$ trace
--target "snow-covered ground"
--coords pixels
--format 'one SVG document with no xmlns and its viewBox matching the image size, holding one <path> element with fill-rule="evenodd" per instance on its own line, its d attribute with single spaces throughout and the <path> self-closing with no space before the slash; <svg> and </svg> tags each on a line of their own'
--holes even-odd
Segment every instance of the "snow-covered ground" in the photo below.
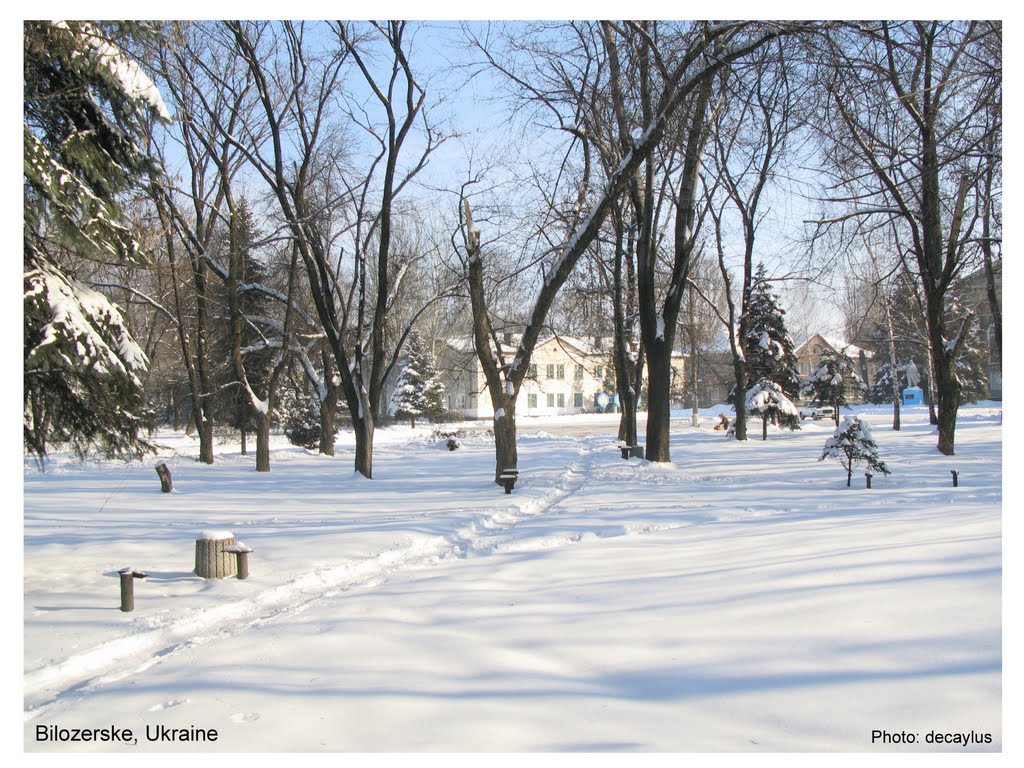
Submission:
<svg viewBox="0 0 1024 768">
<path fill-rule="evenodd" d="M 802 430 L 739 443 L 680 418 L 675 423 L 670 466 L 620 458 L 611 417 L 575 417 L 594 434 L 556 436 L 556 422 L 524 421 L 520 427 L 520 483 L 510 496 L 492 483 L 493 447 L 486 434 L 473 433 L 452 453 L 424 427 L 378 430 L 372 482 L 352 473 L 350 442 L 343 434 L 334 459 L 277 443 L 270 473 L 255 473 L 254 458 L 225 443 L 212 467 L 196 463 L 197 446 L 183 434 L 160 434 L 161 456 L 138 464 L 53 458 L 45 474 L 26 462 L 24 477 L 24 744 L 27 751 L 736 751 L 1002 750 L 1001 557 L 1001 418 L 997 403 L 961 409 L 955 458 L 939 455 L 924 409 L 905 409 L 903 431 L 891 432 L 889 408 L 863 408 L 892 476 L 876 476 L 870 491 L 857 471 L 851 490 L 838 462 L 818 460 L 832 423 L 806 421 Z M 248 579 L 203 580 L 193 575 L 194 539 L 209 528 L 226 529 L 255 549 Z M 138 743 L 40 741 L 54 729 L 130 729 Z M 150 573 L 136 584 L 136 611 L 120 613 L 118 570 L 127 565 Z M 213 742 L 149 741 L 146 736 L 175 732 L 217 731 Z M 160 459 L 171 467 L 175 492 L 162 495 L 153 466 Z M 970 743 L 927 743 L 929 733 Z"/>
</svg>

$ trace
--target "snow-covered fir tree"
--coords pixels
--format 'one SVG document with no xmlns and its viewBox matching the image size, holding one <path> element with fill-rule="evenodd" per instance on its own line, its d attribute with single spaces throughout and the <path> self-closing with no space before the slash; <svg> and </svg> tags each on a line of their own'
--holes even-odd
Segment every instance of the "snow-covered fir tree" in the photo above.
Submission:
<svg viewBox="0 0 1024 768">
<path fill-rule="evenodd" d="M 819 460 L 830 458 L 837 459 L 847 470 L 847 488 L 851 485 L 853 467 L 858 464 L 864 464 L 867 469 L 889 475 L 891 471 L 878 454 L 878 447 L 867 423 L 857 416 L 844 418 L 843 423 L 836 428 L 834 435 L 827 440 Z"/>
<path fill-rule="evenodd" d="M 801 423 L 799 412 L 797 408 L 778 384 L 762 377 L 746 392 L 746 410 L 748 415 L 760 417 L 762 421 L 762 439 L 767 440 L 767 428 L 769 423 L 792 430 L 800 429 Z"/>
<path fill-rule="evenodd" d="M 67 442 L 81 451 L 94 444 L 111 454 L 136 454 L 149 447 L 137 434 L 144 417 L 142 384 L 138 376 L 148 362 L 130 335 L 118 307 L 76 279 L 70 266 L 87 259 L 136 264 L 145 261 L 139 240 L 122 209 L 120 195 L 140 177 L 156 169 L 142 147 L 148 119 L 168 120 L 168 113 L 152 81 L 117 44 L 148 33 L 144 26 L 128 22 L 103 24 L 80 21 L 28 21 L 24 23 L 24 357 L 24 437 L 26 450 L 42 458 L 50 441 Z"/>
<path fill-rule="evenodd" d="M 299 386 L 287 386 L 282 389 L 277 409 L 277 418 L 286 436 L 291 443 L 311 450 L 317 448 L 321 438 L 321 420 L 319 403 L 316 398 L 307 391 L 301 383 Z"/>
<path fill-rule="evenodd" d="M 981 345 L 981 329 L 976 321 L 975 312 L 966 305 L 962 297 L 963 287 L 958 285 L 952 297 L 947 303 L 947 313 L 950 327 L 958 329 L 958 333 L 967 335 L 956 361 L 956 374 L 961 386 L 961 402 L 972 403 L 989 396 L 988 374 L 987 369 L 988 355 Z"/>
<path fill-rule="evenodd" d="M 404 365 L 400 373 L 391 403 L 393 412 L 397 419 L 410 419 L 413 428 L 418 417 L 433 418 L 445 412 L 444 395 L 444 388 L 438 377 L 435 365 L 429 350 L 424 344 L 418 333 L 412 332 L 409 338 L 409 348 Z"/>
<path fill-rule="evenodd" d="M 794 349 L 795 345 L 785 326 L 785 311 L 766 276 L 764 264 L 759 264 L 752 281 L 747 306 L 744 346 L 747 363 L 748 381 L 755 381 L 762 378 L 776 383 L 789 398 L 799 397 L 800 381 Z"/>
<path fill-rule="evenodd" d="M 30 452 L 40 458 L 46 455 L 48 442 L 67 443 L 82 455 L 94 445 L 109 455 L 139 455 L 150 447 L 137 433 L 145 423 L 146 409 L 143 387 L 139 377 L 149 364 L 145 354 L 128 332 L 120 311 L 103 296 L 43 261 L 24 273 L 24 330 L 25 344 L 24 443 Z"/>
<path fill-rule="evenodd" d="M 846 390 L 848 382 L 853 381 L 863 389 L 863 385 L 852 364 L 848 358 L 826 351 L 817 365 L 808 376 L 807 387 L 816 403 L 833 406 L 835 425 L 839 427 L 839 411 L 841 406 L 847 404 Z"/>
<path fill-rule="evenodd" d="M 865 391 L 865 399 L 871 404 L 887 404 L 892 402 L 894 398 L 892 365 L 887 362 L 880 366 L 875 375 L 874 382 Z M 896 371 L 898 378 L 898 388 L 901 393 L 907 386 L 905 367 L 898 365 Z"/>
</svg>

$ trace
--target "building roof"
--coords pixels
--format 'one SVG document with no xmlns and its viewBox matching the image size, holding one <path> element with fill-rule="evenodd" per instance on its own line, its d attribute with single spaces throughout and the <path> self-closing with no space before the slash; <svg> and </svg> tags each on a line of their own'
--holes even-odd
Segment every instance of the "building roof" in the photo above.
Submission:
<svg viewBox="0 0 1024 768">
<path fill-rule="evenodd" d="M 806 352 L 806 348 L 815 340 L 829 347 L 833 353 L 840 354 L 853 359 L 859 358 L 861 351 L 867 359 L 871 359 L 874 353 L 871 351 L 834 337 L 830 337 L 819 333 L 815 333 L 803 343 L 796 348 L 795 353 L 797 357 Z"/>
</svg>

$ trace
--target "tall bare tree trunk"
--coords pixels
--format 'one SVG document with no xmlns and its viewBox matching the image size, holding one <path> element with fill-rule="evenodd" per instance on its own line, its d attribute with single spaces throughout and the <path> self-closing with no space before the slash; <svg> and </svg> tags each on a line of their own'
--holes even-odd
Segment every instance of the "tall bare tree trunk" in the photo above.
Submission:
<svg viewBox="0 0 1024 768">
<path fill-rule="evenodd" d="M 270 472 L 270 438 L 271 416 L 269 412 L 263 413 L 258 413 L 256 417 L 256 470 L 262 472 Z"/>
</svg>

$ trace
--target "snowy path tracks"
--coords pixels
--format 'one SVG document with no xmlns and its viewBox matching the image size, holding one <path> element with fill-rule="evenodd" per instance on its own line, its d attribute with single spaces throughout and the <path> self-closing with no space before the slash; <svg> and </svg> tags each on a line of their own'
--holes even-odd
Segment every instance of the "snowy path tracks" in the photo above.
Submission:
<svg viewBox="0 0 1024 768">
<path fill-rule="evenodd" d="M 530 479 L 511 496 L 496 496 L 509 503 L 489 507 L 444 536 L 414 535 L 407 545 L 369 557 L 314 570 L 247 598 L 171 619 L 157 626 L 116 638 L 24 675 L 25 721 L 36 719 L 61 700 L 136 674 L 186 648 L 231 638 L 260 624 L 303 611 L 314 604 L 348 590 L 375 586 L 397 572 L 428 567 L 459 558 L 483 556 L 496 552 L 515 538 L 514 528 L 526 520 L 539 518 L 586 486 L 595 448 L 603 450 L 608 441 L 607 437 L 576 438 L 577 453 L 553 485 L 530 488 L 537 481 Z"/>
</svg>

